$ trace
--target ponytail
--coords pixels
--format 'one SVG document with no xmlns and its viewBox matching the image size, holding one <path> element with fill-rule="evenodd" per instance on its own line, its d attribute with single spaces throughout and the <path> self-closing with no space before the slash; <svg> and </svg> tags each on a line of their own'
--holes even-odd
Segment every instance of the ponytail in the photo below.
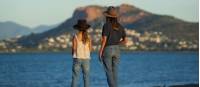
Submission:
<svg viewBox="0 0 200 87">
<path fill-rule="evenodd" d="M 120 25 L 121 26 L 117 19 L 118 18 L 114 18 L 109 17 L 105 18 L 108 20 L 107 21 L 111 23 L 112 29 L 117 30 L 119 30 Z"/>
</svg>

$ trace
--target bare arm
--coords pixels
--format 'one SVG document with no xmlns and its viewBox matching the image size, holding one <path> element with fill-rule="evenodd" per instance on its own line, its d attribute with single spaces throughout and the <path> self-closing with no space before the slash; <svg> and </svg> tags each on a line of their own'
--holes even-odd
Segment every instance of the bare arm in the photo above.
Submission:
<svg viewBox="0 0 200 87">
<path fill-rule="evenodd" d="M 122 37 L 119 43 L 121 45 L 126 45 L 127 42 L 126 33 L 125 29 L 122 29 Z"/>
<path fill-rule="evenodd" d="M 106 36 L 102 36 L 101 41 L 101 47 L 99 53 L 100 58 L 101 58 L 106 44 L 107 38 Z"/>
<path fill-rule="evenodd" d="M 124 45 L 126 45 L 127 41 L 127 38 L 125 37 L 121 39 L 119 43 L 119 44 Z"/>
<path fill-rule="evenodd" d="M 72 55 L 76 52 L 77 48 L 77 42 L 75 38 L 75 37 L 74 35 L 72 42 Z"/>
</svg>

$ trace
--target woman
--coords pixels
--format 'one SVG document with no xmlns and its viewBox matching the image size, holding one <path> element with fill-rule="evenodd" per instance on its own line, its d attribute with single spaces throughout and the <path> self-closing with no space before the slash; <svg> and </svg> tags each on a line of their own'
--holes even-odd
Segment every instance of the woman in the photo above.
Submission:
<svg viewBox="0 0 200 87">
<path fill-rule="evenodd" d="M 77 83 L 79 79 L 80 70 L 82 69 L 83 73 L 84 87 L 89 87 L 89 78 L 90 62 L 90 53 L 92 49 L 92 46 L 90 37 L 87 32 L 87 29 L 91 26 L 86 23 L 86 20 L 82 19 L 77 21 L 79 22 L 75 25 L 74 24 L 74 29 L 77 29 L 78 31 L 79 32 L 75 34 L 73 38 L 72 45 L 73 64 L 72 71 L 73 72 L 72 75 L 72 82 L 71 87 L 77 87 Z"/>
<path fill-rule="evenodd" d="M 126 42 L 126 36 L 124 28 L 119 23 L 117 19 L 117 11 L 115 7 L 109 6 L 111 7 L 108 7 L 107 11 L 104 12 L 104 14 L 106 17 L 106 22 L 103 27 L 102 36 L 101 49 L 100 47 L 99 55 L 100 60 L 102 60 L 105 70 L 107 78 L 107 80 L 109 87 L 117 87 L 117 72 L 119 60 L 120 54 L 120 50 L 119 45 L 121 44 L 125 44 Z"/>
</svg>

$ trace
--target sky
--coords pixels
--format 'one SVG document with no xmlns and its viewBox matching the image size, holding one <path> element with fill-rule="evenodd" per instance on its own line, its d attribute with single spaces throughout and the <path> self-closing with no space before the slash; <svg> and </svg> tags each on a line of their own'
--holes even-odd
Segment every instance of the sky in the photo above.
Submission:
<svg viewBox="0 0 200 87">
<path fill-rule="evenodd" d="M 113 6 L 117 6 L 122 4 L 125 3 L 133 5 L 139 8 L 147 11 L 153 13 L 164 15 L 170 15 L 186 21 L 194 22 L 198 22 L 199 20 L 199 0 L 0 0 L 0 22 L 8 21 L 12 21 L 32 28 L 36 27 L 40 25 L 52 25 L 60 23 L 64 21 L 72 16 L 74 10 L 78 7 L 80 7 L 90 5 L 95 5 L 108 6 L 112 5 Z"/>
</svg>

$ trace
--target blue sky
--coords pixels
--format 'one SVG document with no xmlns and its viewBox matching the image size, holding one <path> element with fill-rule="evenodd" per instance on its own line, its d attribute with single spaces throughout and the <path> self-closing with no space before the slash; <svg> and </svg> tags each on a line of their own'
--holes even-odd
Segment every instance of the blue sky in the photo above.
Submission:
<svg viewBox="0 0 200 87">
<path fill-rule="evenodd" d="M 158 14 L 171 15 L 181 19 L 187 21 L 197 22 L 199 18 L 199 9 L 198 4 L 199 6 L 199 1 L 197 0 L 0 0 L 0 21 L 13 21 L 23 25 L 31 27 L 35 27 L 42 24 L 49 25 L 56 24 L 61 22 L 72 16 L 72 14 L 75 8 L 82 6 L 91 5 L 96 5 L 107 6 L 112 5 L 116 6 L 121 4 L 123 3 L 127 3 L 150 12 Z"/>
</svg>

